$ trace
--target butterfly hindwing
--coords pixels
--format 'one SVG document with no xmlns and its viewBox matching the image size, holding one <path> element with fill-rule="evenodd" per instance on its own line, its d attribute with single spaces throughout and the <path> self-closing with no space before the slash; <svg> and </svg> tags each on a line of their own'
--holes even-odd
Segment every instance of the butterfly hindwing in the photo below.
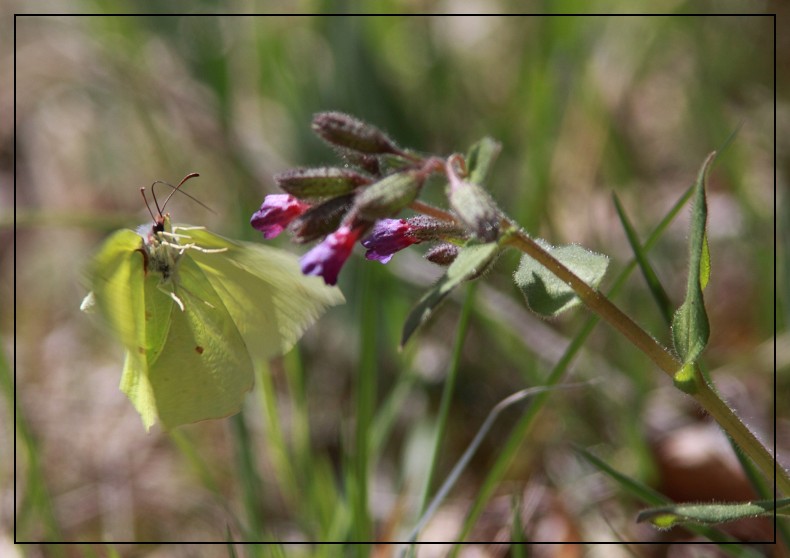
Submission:
<svg viewBox="0 0 790 558">
<path fill-rule="evenodd" d="M 174 291 L 184 304 L 184 312 L 175 309 L 164 349 L 157 359 L 148 364 L 148 377 L 156 403 L 157 413 L 165 429 L 183 424 L 224 417 L 239 411 L 245 394 L 252 388 L 254 374 L 251 360 L 240 333 L 220 298 L 208 282 L 200 269 L 188 258 L 181 258 Z"/>
</svg>

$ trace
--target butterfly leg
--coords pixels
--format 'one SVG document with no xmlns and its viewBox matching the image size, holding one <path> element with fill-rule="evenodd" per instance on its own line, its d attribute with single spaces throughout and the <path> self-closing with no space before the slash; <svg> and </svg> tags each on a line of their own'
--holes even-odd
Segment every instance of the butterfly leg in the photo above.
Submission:
<svg viewBox="0 0 790 558">
<path fill-rule="evenodd" d="M 188 249 L 193 249 L 205 253 L 219 253 L 227 251 L 226 247 L 214 249 L 203 248 L 194 243 L 181 244 L 170 242 L 167 240 L 162 240 L 161 243 L 166 246 L 178 249 L 181 256 Z M 160 233 L 163 237 L 176 240 L 183 239 L 190 239 L 189 235 L 180 234 L 173 232 L 168 232 L 164 231 Z M 198 226 L 192 226 L 190 227 L 173 227 L 173 231 L 180 230 L 202 230 L 206 227 Z"/>
<path fill-rule="evenodd" d="M 161 292 L 167 295 L 174 300 L 174 301 L 179 307 L 182 312 L 185 310 L 184 304 L 178 296 L 172 291 L 167 289 L 161 284 L 157 285 L 157 287 Z"/>
<path fill-rule="evenodd" d="M 172 229 L 173 231 L 182 230 L 187 230 L 185 231 L 194 230 L 205 230 L 205 226 L 173 226 Z"/>
<path fill-rule="evenodd" d="M 193 243 L 183 244 L 178 244 L 164 240 L 160 242 L 162 245 L 179 250 L 179 255 L 183 255 L 184 252 L 188 249 L 193 249 L 205 253 L 219 253 L 224 252 L 228 250 L 226 247 L 214 249 L 203 248 Z M 183 235 L 178 235 L 183 238 L 189 238 Z"/>
<path fill-rule="evenodd" d="M 185 249 L 193 249 L 199 251 L 203 253 L 220 253 L 225 252 L 229 249 L 227 247 L 212 249 L 205 248 L 198 246 L 195 244 L 187 244 L 181 246 Z"/>
</svg>

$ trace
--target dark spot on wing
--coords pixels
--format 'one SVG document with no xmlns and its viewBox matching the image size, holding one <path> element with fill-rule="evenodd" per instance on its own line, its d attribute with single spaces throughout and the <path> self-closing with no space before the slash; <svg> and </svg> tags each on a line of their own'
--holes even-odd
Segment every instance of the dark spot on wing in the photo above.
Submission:
<svg viewBox="0 0 790 558">
<path fill-rule="evenodd" d="M 204 348 L 200 346 L 196 346 L 195 349 L 195 350 L 198 354 L 202 354 L 204 352 Z"/>
<path fill-rule="evenodd" d="M 138 352 L 141 354 L 145 354 L 146 351 L 145 350 L 143 347 L 138 346 Z"/>
</svg>

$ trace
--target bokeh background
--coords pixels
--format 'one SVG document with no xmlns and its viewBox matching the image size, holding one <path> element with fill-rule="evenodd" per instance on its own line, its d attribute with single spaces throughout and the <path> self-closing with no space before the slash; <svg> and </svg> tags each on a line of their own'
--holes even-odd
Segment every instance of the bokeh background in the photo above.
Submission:
<svg viewBox="0 0 790 558">
<path fill-rule="evenodd" d="M 248 509 L 237 430 L 229 419 L 184 427 L 173 438 L 157 429 L 146 434 L 133 408 L 118 389 L 123 351 L 96 320 L 79 312 L 85 263 L 110 231 L 148 221 L 138 189 L 158 179 L 175 183 L 189 171 L 202 174 L 187 189 L 216 213 L 178 196 L 169 207 L 176 218 L 234 238 L 263 241 L 247 222 L 266 194 L 275 192 L 272 175 L 294 166 L 337 164 L 336 155 L 309 131 L 313 112 L 343 110 L 378 125 L 404 146 L 444 155 L 465 149 L 486 134 L 503 142 L 488 188 L 504 209 L 530 232 L 556 244 L 577 243 L 611 256 L 611 278 L 632 258 L 610 197 L 615 191 L 644 239 L 694 180 L 704 157 L 739 129 L 713 172 L 708 199 L 713 276 L 706 292 L 713 334 L 704 359 L 720 389 L 763 440 L 773 441 L 775 411 L 779 414 L 779 458 L 788 465 L 787 404 L 774 410 L 774 350 L 779 394 L 788 393 L 787 207 L 782 202 L 788 163 L 785 150 L 774 175 L 775 131 L 786 144 L 790 107 L 774 103 L 774 20 L 769 17 L 681 16 L 693 3 L 675 1 L 665 17 L 397 17 L 33 16 L 2 19 L 4 42 L 15 31 L 15 50 L 3 50 L 3 75 L 16 63 L 16 98 L 3 86 L 0 293 L 4 387 L 2 441 L 2 473 L 0 554 L 55 555 L 52 547 L 10 548 L 14 515 L 19 540 L 152 542 L 117 549 L 124 555 L 174 555 L 158 543 L 239 540 Z M 253 504 L 269 537 L 279 541 L 351 540 L 351 531 L 323 529 L 320 517 L 346 513 L 359 369 L 375 373 L 375 415 L 386 427 L 370 463 L 371 532 L 380 540 L 399 540 L 412 526 L 465 291 L 460 289 L 402 353 L 397 346 L 405 315 L 442 271 L 423 261 L 416 246 L 384 266 L 355 255 L 342 272 L 340 285 L 349 303 L 326 314 L 291 355 L 269 367 L 277 408 L 265 408 L 259 382 L 242 415 L 262 497 Z M 752 498 L 752 493 L 725 439 L 647 359 L 606 326 L 598 326 L 567 374 L 569 379 L 599 379 L 598 385 L 555 393 L 529 430 L 466 540 L 503 542 L 464 548 L 476 556 L 505 556 L 512 536 L 513 498 L 520 504 L 525 541 L 690 541 L 694 536 L 680 529 L 663 534 L 633 520 L 641 504 L 573 451 L 574 445 L 590 449 L 611 466 L 679 501 Z M 587 317 L 582 307 L 552 322 L 530 316 L 510 279 L 518 258 L 508 254 L 477 288 L 437 476 L 444 479 L 494 404 L 516 390 L 541 383 Z M 452 541 L 522 410 L 505 413 L 422 538 Z M 674 304 L 680 304 L 685 287 L 687 210 L 683 210 L 650 255 Z M 658 339 L 669 343 L 669 333 L 639 274 L 635 272 L 615 301 Z M 733 526 L 732 535 L 747 541 L 771 539 L 769 523 Z M 285 471 L 302 467 L 309 455 L 311 485 L 288 484 Z M 293 455 L 271 455 L 276 425 Z M 640 549 L 637 555 L 683 555 L 679 548 Z M 283 237 L 273 243 L 298 254 L 307 250 Z M 436 182 L 426 198 L 441 204 L 443 187 Z M 780 74 L 790 57 L 787 44 L 779 44 Z M 533 556 L 550 556 L 557 548 L 535 546 Z M 448 550 L 425 548 L 419 556 L 441 555 Z M 321 490 L 329 511 L 311 499 Z M 589 551 L 581 547 L 566 547 L 568 557 Z M 775 231 L 783 249 L 775 260 Z"/>
</svg>

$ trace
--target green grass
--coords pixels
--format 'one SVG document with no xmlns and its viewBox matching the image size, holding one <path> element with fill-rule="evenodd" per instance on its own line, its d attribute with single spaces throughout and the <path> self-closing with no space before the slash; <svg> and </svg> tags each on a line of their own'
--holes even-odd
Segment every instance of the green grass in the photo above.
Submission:
<svg viewBox="0 0 790 558">
<path fill-rule="evenodd" d="M 786 217 L 780 214 L 777 295 L 773 294 L 772 153 L 773 30 L 771 19 L 706 17 L 437 19 L 433 18 L 103 18 L 21 18 L 17 20 L 17 172 L 17 246 L 1 251 L 0 307 L 11 308 L 13 256 L 17 262 L 16 386 L 6 359 L 1 370 L 8 419 L 15 389 L 17 451 L 16 536 L 22 541 L 213 541 L 210 556 L 333 556 L 342 550 L 324 545 L 241 547 L 239 541 L 403 541 L 496 402 L 524 387 L 595 378 L 606 385 L 539 395 L 521 411 L 509 410 L 486 438 L 441 509 L 447 530 L 429 525 L 424 536 L 472 541 L 493 538 L 488 526 L 519 517 L 527 524 L 505 530 L 515 540 L 534 541 L 527 504 L 531 494 L 547 494 L 541 505 L 562 500 L 570 526 L 590 540 L 660 540 L 633 521 L 640 508 L 629 492 L 580 465 L 572 446 L 584 447 L 638 484 L 667 489 L 655 436 L 672 436 L 671 428 L 654 423 L 656 404 L 685 426 L 699 419 L 645 357 L 580 309 L 551 322 L 532 318 L 511 281 L 515 259 L 505 255 L 468 298 L 460 288 L 400 353 L 397 348 L 407 312 L 440 274 L 409 249 L 385 267 L 354 255 L 341 274 L 340 285 L 349 303 L 326 314 L 293 353 L 260 369 L 255 390 L 241 416 L 146 436 L 131 406 L 116 391 L 122 365 L 120 347 L 77 308 L 82 297 L 80 269 L 110 227 L 146 221 L 138 187 L 198 171 L 188 190 L 217 213 L 212 215 L 186 199 L 174 200 L 169 209 L 184 222 L 198 222 L 230 237 L 261 240 L 247 223 L 266 193 L 274 193 L 273 174 L 295 166 L 335 164 L 336 158 L 308 129 L 314 111 L 344 110 L 382 127 L 403 146 L 446 154 L 463 151 L 487 134 L 504 144 L 486 186 L 510 216 L 554 244 L 578 243 L 612 258 L 602 289 L 661 342 L 670 342 L 663 311 L 652 300 L 659 284 L 673 309 L 681 303 L 685 286 L 687 188 L 708 151 L 717 148 L 740 123 L 743 127 L 712 175 L 710 198 L 711 282 L 706 291 L 712 334 L 704 360 L 715 381 L 736 387 L 743 399 L 732 400 L 758 425 L 773 418 L 771 369 L 729 366 L 726 377 L 716 377 L 719 368 L 746 358 L 775 334 L 786 330 Z M 615 192 L 652 267 L 651 288 L 640 277 L 611 197 Z M 96 494 L 129 498 L 130 523 L 119 522 L 119 509 Z M 61 547 L 28 546 L 25 555 L 71 555 Z M 4 311 L 2 335 L 7 355 L 14 323 Z M 429 184 L 425 199 L 441 204 L 443 184 Z M 494 289 L 508 304 L 489 305 L 485 289 Z M 1 233 L 10 246 L 10 215 L 3 211 Z M 144 547 L 117 547 L 118 556 L 138 556 Z M 307 249 L 279 239 L 272 243 L 301 254 Z M 374 546 L 341 549 L 365 557 Z M 11 469 L 2 468 L 2 486 L 12 486 Z M 777 393 L 787 392 L 786 374 L 778 376 Z M 787 404 L 780 399 L 776 414 L 787 417 Z M 3 430 L 4 449 L 14 432 Z M 68 513 L 76 501 L 82 515 Z"/>
</svg>

